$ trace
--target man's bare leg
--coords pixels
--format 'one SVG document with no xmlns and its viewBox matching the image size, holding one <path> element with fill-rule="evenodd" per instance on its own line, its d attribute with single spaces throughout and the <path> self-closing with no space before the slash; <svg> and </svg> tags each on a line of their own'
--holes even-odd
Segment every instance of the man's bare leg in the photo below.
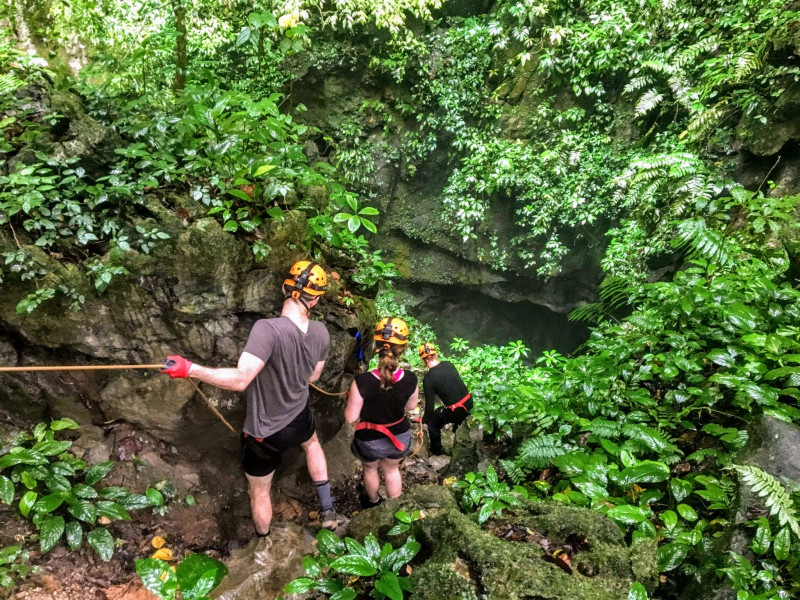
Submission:
<svg viewBox="0 0 800 600">
<path fill-rule="evenodd" d="M 312 481 L 324 481 L 328 480 L 327 463 L 325 455 L 317 436 L 316 432 L 306 441 L 302 445 L 306 455 L 308 471 L 311 477 Z"/>
<path fill-rule="evenodd" d="M 246 475 L 248 483 L 248 489 L 250 498 L 252 515 L 256 532 L 260 535 L 264 535 L 269 534 L 272 516 L 272 510 L 270 494 L 273 473 L 262 477 L 257 477 Z"/>
</svg>

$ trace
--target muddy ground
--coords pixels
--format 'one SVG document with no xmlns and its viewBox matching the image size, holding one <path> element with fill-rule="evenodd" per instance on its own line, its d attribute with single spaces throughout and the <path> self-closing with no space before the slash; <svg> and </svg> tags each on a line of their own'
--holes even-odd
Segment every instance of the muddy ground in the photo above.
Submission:
<svg viewBox="0 0 800 600">
<path fill-rule="evenodd" d="M 228 465 L 228 473 L 215 475 L 213 486 L 208 484 L 209 477 L 203 477 L 200 485 L 192 487 L 188 506 L 186 493 L 177 492 L 162 516 L 150 508 L 132 512 L 132 520 L 111 522 L 107 527 L 119 545 L 110 561 L 103 562 L 86 543 L 78 552 L 71 552 L 61 543 L 44 556 L 39 553 L 33 525 L 20 516 L 16 508 L 0 505 L 0 549 L 21 542 L 30 552 L 30 564 L 37 567 L 37 572 L 18 582 L 14 590 L 0 589 L 0 597 L 12 600 L 152 600 L 156 597 L 143 588 L 134 568 L 134 560 L 151 556 L 155 549 L 150 545 L 155 536 L 163 537 L 176 562 L 189 553 L 202 553 L 223 560 L 236 550 L 249 542 L 253 535 L 247 495 L 242 474 Z M 139 433 L 132 434 L 129 428 L 120 425 L 109 437 L 114 440 L 112 459 L 125 458 L 102 483 L 106 485 L 123 485 L 138 493 L 153 482 L 140 483 L 141 476 L 152 478 L 150 467 L 144 468 L 142 456 L 150 457 L 151 462 L 169 459 L 175 468 L 185 468 L 174 451 Z M 274 493 L 274 521 L 289 520 L 316 530 L 319 525 L 319 503 L 310 486 L 298 486 L 289 496 L 285 491 Z M 359 497 L 362 492 L 361 471 L 357 470 L 334 485 L 333 490 L 337 511 L 349 518 L 361 510 Z M 418 455 L 406 460 L 402 466 L 406 487 L 418 483 L 437 483 L 440 478 L 425 458 L 424 450 Z M 137 452 L 130 452 L 131 439 L 136 440 Z"/>
</svg>

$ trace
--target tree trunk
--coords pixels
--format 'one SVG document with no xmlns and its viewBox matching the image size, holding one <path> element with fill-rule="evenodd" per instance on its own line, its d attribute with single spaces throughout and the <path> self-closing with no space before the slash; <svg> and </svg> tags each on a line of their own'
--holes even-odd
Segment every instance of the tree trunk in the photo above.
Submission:
<svg viewBox="0 0 800 600">
<path fill-rule="evenodd" d="M 177 93 L 184 90 L 186 82 L 187 54 L 187 41 L 185 17 L 185 7 L 182 0 L 174 0 L 175 14 L 175 25 L 177 34 L 176 47 L 176 71 L 173 84 L 173 90 Z"/>
</svg>

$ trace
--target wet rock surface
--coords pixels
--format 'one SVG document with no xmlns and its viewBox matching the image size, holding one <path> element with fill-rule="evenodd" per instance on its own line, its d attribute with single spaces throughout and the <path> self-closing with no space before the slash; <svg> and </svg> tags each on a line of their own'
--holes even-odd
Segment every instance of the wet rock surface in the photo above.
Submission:
<svg viewBox="0 0 800 600">
<path fill-rule="evenodd" d="M 554 545 L 565 543 L 575 535 L 587 540 L 589 545 L 574 557 L 576 568 L 569 574 L 560 566 L 543 558 L 543 545 L 527 541 L 512 541 L 495 536 L 497 525 L 484 529 L 472 518 L 460 512 L 451 490 L 438 486 L 417 486 L 398 499 L 357 515 L 350 524 L 349 534 L 358 539 L 372 530 L 385 538 L 394 521 L 393 513 L 400 509 L 411 511 L 418 509 L 425 515 L 421 526 L 423 548 L 419 556 L 428 560 L 413 568 L 414 598 L 456 600 L 487 597 L 495 600 L 541 598 L 552 600 L 625 600 L 633 582 L 638 580 L 652 589 L 657 575 L 656 549 L 654 544 L 644 544 L 629 548 L 619 528 L 602 514 L 588 510 L 551 503 L 529 504 L 526 508 L 495 522 L 535 532 L 539 539 L 550 539 Z M 396 543 L 403 542 L 399 535 Z"/>
</svg>

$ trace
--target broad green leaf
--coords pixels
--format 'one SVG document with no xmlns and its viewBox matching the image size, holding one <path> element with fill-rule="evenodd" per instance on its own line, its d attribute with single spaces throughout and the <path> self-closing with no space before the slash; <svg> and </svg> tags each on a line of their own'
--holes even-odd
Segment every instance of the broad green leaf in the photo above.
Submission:
<svg viewBox="0 0 800 600">
<path fill-rule="evenodd" d="M 641 461 L 621 471 L 617 477 L 616 482 L 620 487 L 628 487 L 634 484 L 648 483 L 652 483 L 664 481 L 670 477 L 670 471 L 668 466 L 663 463 L 654 461 Z"/>
<path fill-rule="evenodd" d="M 642 507 L 630 505 L 621 505 L 610 508 L 607 512 L 608 516 L 614 520 L 625 525 L 631 525 L 640 523 L 648 519 L 653 514 L 650 509 Z"/>
<path fill-rule="evenodd" d="M 751 549 L 758 555 L 764 555 L 769 549 L 772 541 L 771 538 L 771 529 L 768 520 L 764 517 L 758 518 L 758 523 L 755 534 L 751 543 Z"/>
<path fill-rule="evenodd" d="M 7 476 L 0 475 L 0 500 L 4 503 L 9 505 L 13 502 L 15 491 L 13 483 Z"/>
<path fill-rule="evenodd" d="M 222 580 L 227 574 L 228 570 L 224 563 L 202 554 L 188 554 L 180 563 L 177 568 L 177 577 L 181 593 L 182 600 L 200 600 L 209 594 Z"/>
<path fill-rule="evenodd" d="M 289 594 L 304 594 L 310 592 L 314 589 L 314 580 L 307 577 L 302 577 L 294 580 L 285 585 L 283 591 Z"/>
<path fill-rule="evenodd" d="M 81 484 L 79 484 L 73 487 L 72 491 L 75 497 L 86 499 L 94 499 L 98 497 L 98 492 L 94 488 Z"/>
<path fill-rule="evenodd" d="M 405 511 L 401 510 L 394 513 L 394 517 L 401 522 L 407 524 L 412 522 L 412 518 L 410 514 Z"/>
<path fill-rule="evenodd" d="M 482 505 L 478 513 L 478 523 L 483 523 L 488 520 L 491 516 L 493 512 L 493 508 L 490 502 Z"/>
<path fill-rule="evenodd" d="M 403 591 L 400 586 L 397 575 L 392 572 L 384 572 L 375 583 L 375 588 L 380 592 L 393 600 L 403 600 Z"/>
<path fill-rule="evenodd" d="M 688 521 L 695 521 L 699 518 L 697 512 L 690 506 L 686 504 L 678 504 L 677 509 L 678 513 L 685 519 Z"/>
<path fill-rule="evenodd" d="M 388 559 L 392 564 L 392 571 L 397 572 L 399 571 L 401 567 L 411 561 L 417 554 L 421 548 L 421 544 L 412 537 L 409 537 L 405 544 L 401 547 L 395 550 L 389 555 Z"/>
<path fill-rule="evenodd" d="M 376 208 L 367 206 L 361 209 L 358 214 L 363 215 L 372 216 L 377 215 L 380 213 L 379 212 Z"/>
<path fill-rule="evenodd" d="M 136 510 L 149 507 L 151 506 L 150 500 L 144 495 L 140 494 L 128 494 L 130 495 L 120 498 L 117 503 L 124 509 L 128 511 Z"/>
<path fill-rule="evenodd" d="M 327 594 L 334 594 L 342 590 L 344 586 L 341 582 L 336 579 L 328 578 L 323 579 L 315 581 L 314 589 L 323 592 Z"/>
<path fill-rule="evenodd" d="M 162 493 L 154 488 L 148 488 L 146 491 L 146 496 L 152 505 L 158 507 L 164 506 L 164 497 Z"/>
<path fill-rule="evenodd" d="M 331 569 L 337 572 L 361 576 L 371 576 L 377 574 L 377 567 L 369 560 L 362 556 L 351 556 L 347 555 L 336 559 L 330 564 Z"/>
<path fill-rule="evenodd" d="M 380 553 L 381 549 L 376 538 L 375 538 L 374 534 L 370 533 L 366 535 L 364 542 L 364 547 L 366 551 L 366 556 L 373 561 L 377 561 L 380 557 Z"/>
<path fill-rule="evenodd" d="M 360 556 L 368 558 L 367 552 L 363 545 L 358 542 L 350 537 L 345 537 L 345 543 L 346 547 L 349 553 L 356 556 Z"/>
<path fill-rule="evenodd" d="M 347 587 L 337 592 L 330 597 L 330 600 L 353 600 L 357 597 L 357 593 L 351 587 Z"/>
<path fill-rule="evenodd" d="M 361 225 L 361 219 L 356 215 L 354 215 L 349 218 L 347 222 L 347 226 L 348 230 L 352 233 L 356 233 Z"/>
<path fill-rule="evenodd" d="M 76 521 L 71 521 L 66 524 L 65 533 L 66 540 L 71 550 L 76 550 L 81 546 L 83 538 L 83 530 L 80 524 Z"/>
<path fill-rule="evenodd" d="M 162 600 L 175 600 L 178 587 L 177 575 L 172 570 L 168 562 L 156 559 L 149 558 L 136 560 L 135 565 L 136 572 L 140 576 L 145 587 L 152 592 Z"/>
<path fill-rule="evenodd" d="M 275 168 L 276 168 L 276 165 L 275 165 L 266 164 L 259 167 L 258 167 L 254 173 L 254 177 L 257 177 L 266 173 L 270 171 Z"/>
<path fill-rule="evenodd" d="M 669 481 L 670 490 L 675 501 L 680 502 L 686 498 L 693 490 L 693 485 L 690 481 L 674 478 Z"/>
<path fill-rule="evenodd" d="M 15 447 L 7 454 L 0 457 L 0 469 L 19 464 L 36 465 L 44 465 L 48 463 L 48 459 L 44 455 L 25 448 Z"/>
<path fill-rule="evenodd" d="M 660 517 L 664 525 L 667 530 L 671 530 L 677 525 L 678 519 L 677 515 L 674 511 L 668 510 L 662 513 L 661 513 Z"/>
<path fill-rule="evenodd" d="M 0 550 L 0 565 L 9 564 L 16 560 L 22 549 L 21 545 L 13 545 Z"/>
<path fill-rule="evenodd" d="M 40 532 L 40 551 L 44 554 L 50 551 L 60 539 L 65 529 L 65 522 L 63 518 L 59 516 L 51 516 L 44 519 L 39 528 Z"/>
<path fill-rule="evenodd" d="M 303 567 L 306 574 L 312 577 L 316 577 L 320 575 L 322 568 L 317 560 L 312 556 L 303 556 L 302 563 Z"/>
<path fill-rule="evenodd" d="M 345 543 L 334 533 L 326 529 L 321 529 L 316 536 L 318 548 L 323 555 L 337 555 L 345 551 L 346 549 Z"/>
<path fill-rule="evenodd" d="M 54 492 L 39 499 L 32 507 L 34 512 L 47 514 L 52 512 L 62 504 L 64 500 L 64 495 L 60 492 Z"/>
<path fill-rule="evenodd" d="M 105 499 L 119 501 L 130 496 L 131 495 L 130 491 L 122 487 L 113 486 L 104 488 L 99 491 L 99 495 Z M 149 505 L 145 496 L 142 497 L 145 503 L 145 507 Z M 132 508 L 126 507 L 125 508 L 130 510 Z"/>
<path fill-rule="evenodd" d="M 22 515 L 27 518 L 29 514 L 31 509 L 35 503 L 38 495 L 35 491 L 29 491 L 22 496 L 19 503 L 19 509 Z"/>
<path fill-rule="evenodd" d="M 741 303 L 735 303 L 722 309 L 723 315 L 727 322 L 737 328 L 744 329 L 756 329 L 759 319 L 758 313 L 751 308 Z"/>
<path fill-rule="evenodd" d="M 234 189 L 228 189 L 227 192 L 229 194 L 247 202 L 251 202 L 252 198 L 248 194 L 241 190 L 233 188 Z"/>
<path fill-rule="evenodd" d="M 361 225 L 363 225 L 366 229 L 372 233 L 377 233 L 377 228 L 375 224 L 367 219 L 361 219 Z"/>
<path fill-rule="evenodd" d="M 98 528 L 89 532 L 87 536 L 89 543 L 103 561 L 108 561 L 112 558 L 114 550 L 114 542 L 113 538 L 106 528 Z"/>
<path fill-rule="evenodd" d="M 45 440 L 35 445 L 32 449 L 33 451 L 38 452 L 45 456 L 52 456 L 60 454 L 66 451 L 72 446 L 72 442 L 68 441 L 63 441 L 61 442 L 53 440 Z"/>
<path fill-rule="evenodd" d="M 627 596 L 627 600 L 648 600 L 648 596 L 646 591 L 643 585 L 639 582 L 635 582 L 632 587 Z"/>
<path fill-rule="evenodd" d="M 113 520 L 123 520 L 128 521 L 132 519 L 124 508 L 118 503 L 111 501 L 107 501 L 103 500 L 96 503 L 97 515 L 106 517 Z"/>
<path fill-rule="evenodd" d="M 103 479 L 114 467 L 114 462 L 107 461 L 86 469 L 85 482 L 86 485 L 94 485 Z"/>
<path fill-rule="evenodd" d="M 70 491 L 72 487 L 70 482 L 65 476 L 54 473 L 45 479 L 45 484 L 52 492 L 66 492 Z"/>
<path fill-rule="evenodd" d="M 784 526 L 775 537 L 773 549 L 775 556 L 778 560 L 784 560 L 788 558 L 791 548 L 791 532 L 789 526 Z"/>
<path fill-rule="evenodd" d="M 50 429 L 54 431 L 58 431 L 68 429 L 78 429 L 80 425 L 73 420 L 69 418 L 63 418 L 61 419 L 55 420 L 50 423 Z"/>
<path fill-rule="evenodd" d="M 86 500 L 70 503 L 68 509 L 70 514 L 79 520 L 92 524 L 96 521 L 98 514 L 96 507 L 90 502 Z"/>
<path fill-rule="evenodd" d="M 670 571 L 678 567 L 683 561 L 688 553 L 689 546 L 676 542 L 672 542 L 660 547 L 658 551 L 659 571 Z"/>
</svg>

